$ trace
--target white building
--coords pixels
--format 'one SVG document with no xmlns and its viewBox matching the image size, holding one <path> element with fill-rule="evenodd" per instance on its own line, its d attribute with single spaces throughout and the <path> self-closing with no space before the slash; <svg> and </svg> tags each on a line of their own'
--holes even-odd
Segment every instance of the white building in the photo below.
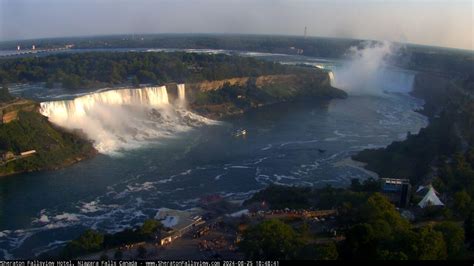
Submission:
<svg viewBox="0 0 474 266">
<path fill-rule="evenodd" d="M 428 206 L 444 206 L 444 205 L 438 197 L 437 194 L 439 193 L 430 185 L 426 188 L 428 188 L 428 192 L 426 193 L 424 197 L 418 204 L 419 207 L 424 208 Z"/>
</svg>

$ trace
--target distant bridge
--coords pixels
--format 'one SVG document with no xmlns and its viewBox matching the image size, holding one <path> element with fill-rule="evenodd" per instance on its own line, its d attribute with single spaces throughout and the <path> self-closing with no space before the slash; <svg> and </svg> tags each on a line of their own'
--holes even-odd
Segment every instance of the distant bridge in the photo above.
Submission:
<svg viewBox="0 0 474 266">
<path fill-rule="evenodd" d="M 45 53 L 50 52 L 56 52 L 63 51 L 71 49 L 70 47 L 62 47 L 58 48 L 42 49 L 38 49 L 18 50 L 10 51 L 10 53 L 6 53 L 2 54 L 0 50 L 0 58 L 9 57 L 13 57 L 25 55 L 29 55 Z"/>
</svg>

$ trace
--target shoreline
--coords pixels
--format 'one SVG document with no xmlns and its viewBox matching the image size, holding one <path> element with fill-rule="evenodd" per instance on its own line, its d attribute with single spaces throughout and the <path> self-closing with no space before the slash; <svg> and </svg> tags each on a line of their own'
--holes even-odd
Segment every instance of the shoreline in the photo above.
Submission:
<svg viewBox="0 0 474 266">
<path fill-rule="evenodd" d="M 224 98 L 217 104 L 208 100 L 198 103 L 195 97 L 199 94 L 207 95 L 216 92 L 227 95 L 223 88 L 229 84 L 228 79 L 211 81 L 206 81 L 199 83 L 187 83 L 188 87 L 187 93 L 190 102 L 189 106 L 189 110 L 206 118 L 223 121 L 244 115 L 246 113 L 256 109 L 286 102 L 296 102 L 310 98 L 312 99 L 327 100 L 339 98 L 346 98 L 347 94 L 342 90 L 333 87 L 327 84 L 329 77 L 327 73 L 321 73 L 317 71 L 303 72 L 297 75 L 293 74 L 283 75 L 263 75 L 256 77 L 253 85 L 249 85 L 249 81 L 252 77 L 243 77 L 230 79 L 238 83 L 235 88 L 246 93 L 246 91 L 252 89 L 268 95 L 267 99 L 263 100 L 250 95 L 241 97 L 231 98 Z M 10 176 L 25 173 L 60 169 L 93 157 L 99 153 L 91 144 L 93 150 L 79 153 L 79 155 L 75 155 L 64 159 L 60 162 L 52 163 L 52 166 L 33 166 L 25 164 L 25 169 L 15 170 L 15 166 L 10 166 L 10 172 L 0 173 L 0 177 Z M 57 131 L 63 133 L 73 133 L 75 137 L 84 141 L 90 142 L 89 138 L 83 134 L 77 134 L 76 130 L 71 131 L 63 128 L 49 121 L 49 118 L 43 115 L 37 110 L 35 112 L 41 115 L 45 118 L 48 124 Z M 169 83 L 164 85 L 169 87 L 167 92 L 171 98 L 171 104 L 178 99 L 179 93 L 175 83 Z M 266 91 L 271 90 L 276 86 L 281 89 L 284 88 L 285 93 L 280 92 L 272 94 Z M 46 148 L 45 154 L 51 152 Z M 50 163 L 43 162 L 38 165 Z M 244 98 L 244 104 L 240 103 Z M 204 85 L 204 89 L 200 88 Z M 11 171 L 12 167 L 15 171 Z"/>
<path fill-rule="evenodd" d="M 84 135 L 78 130 L 68 130 L 50 122 L 48 118 L 42 115 L 37 110 L 33 112 L 40 116 L 41 116 L 40 120 L 45 120 L 46 126 L 50 126 L 49 130 L 54 130 L 55 133 L 61 134 L 62 137 L 72 138 L 79 142 L 81 146 L 81 150 L 75 153 L 69 155 L 61 161 L 57 162 L 53 162 L 40 167 L 29 168 L 14 171 L 12 172 L 0 172 L 0 179 L 18 175 L 23 174 L 46 171 L 54 171 L 68 167 L 75 164 L 94 157 L 99 154 L 98 149 L 97 151 L 93 145 L 93 142 Z M 6 168 L 9 163 L 14 163 L 18 161 L 13 161 L 2 165 Z M 44 155 L 48 154 L 47 150 L 39 152 Z M 31 158 L 29 156 L 25 158 L 21 158 L 20 160 L 27 160 Z M 31 156 L 42 156 L 37 153 Z M 68 147 L 64 147 L 61 149 L 65 149 Z M 50 152 L 54 153 L 55 151 Z"/>
<path fill-rule="evenodd" d="M 380 179 L 380 178 L 379 174 L 375 172 L 365 168 L 365 167 L 367 164 L 367 163 L 354 160 L 352 157 L 349 157 L 334 163 L 333 165 L 337 167 L 341 167 L 345 166 L 353 168 L 360 170 L 365 173 L 371 177 L 375 179 Z"/>
<path fill-rule="evenodd" d="M 435 164 L 438 158 L 434 157 L 427 165 L 423 164 L 426 169 L 425 172 L 421 173 L 408 163 L 400 165 L 402 170 L 393 167 L 392 165 L 399 163 L 392 161 L 401 153 L 407 150 L 408 156 L 413 155 L 409 151 L 417 148 L 414 139 L 419 138 L 428 138 L 426 134 L 443 134 L 439 128 L 440 121 L 448 121 L 443 113 L 445 112 L 449 103 L 449 98 L 462 95 L 462 91 L 455 88 L 452 83 L 452 78 L 439 76 L 430 72 L 417 72 L 414 82 L 413 88 L 409 95 L 423 101 L 423 107 L 413 110 L 427 118 L 427 125 L 417 133 L 409 135 L 406 139 L 399 141 L 395 140 L 385 147 L 376 149 L 365 149 L 351 156 L 354 161 L 364 163 L 364 169 L 375 172 L 380 176 L 389 177 L 397 174 L 409 179 L 415 184 L 419 182 L 426 183 L 426 180 L 421 180 L 423 176 L 430 176 L 431 167 Z M 405 169 L 403 165 L 408 165 Z M 361 160 L 360 162 L 356 158 Z"/>
<path fill-rule="evenodd" d="M 99 154 L 99 153 L 94 147 L 94 150 L 87 154 L 82 155 L 80 156 L 76 156 L 73 158 L 69 158 L 64 161 L 59 165 L 50 167 L 46 167 L 37 169 L 26 170 L 13 172 L 11 173 L 3 174 L 5 173 L 0 173 L 0 179 L 18 175 L 23 174 L 39 172 L 48 171 L 54 171 L 62 169 L 83 161 L 94 158 L 95 156 Z"/>
</svg>

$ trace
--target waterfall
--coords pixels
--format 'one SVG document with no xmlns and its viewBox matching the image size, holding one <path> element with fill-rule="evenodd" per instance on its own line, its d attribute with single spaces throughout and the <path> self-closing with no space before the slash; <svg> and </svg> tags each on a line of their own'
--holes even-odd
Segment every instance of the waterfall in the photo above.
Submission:
<svg viewBox="0 0 474 266">
<path fill-rule="evenodd" d="M 332 71 L 329 71 L 328 73 L 330 80 L 330 84 L 332 87 L 336 87 L 335 83 L 335 79 L 334 74 Z"/>
<path fill-rule="evenodd" d="M 41 103 L 40 112 L 52 120 L 65 119 L 71 116 L 81 116 L 86 115 L 87 111 L 92 109 L 97 105 L 142 105 L 159 106 L 164 104 L 168 104 L 168 97 L 165 85 L 159 87 L 149 87 L 137 89 L 126 89 L 112 90 L 85 95 L 71 100 L 45 102 Z"/>
<path fill-rule="evenodd" d="M 348 50 L 350 57 L 344 61 L 342 65 L 331 68 L 330 77 L 332 86 L 344 90 L 350 94 L 360 94 L 383 95 L 387 92 L 399 92 L 406 93 L 412 90 L 415 74 L 414 72 L 403 70 L 391 65 L 393 58 L 397 55 L 398 47 L 388 42 L 370 42 L 361 47 L 352 47 Z"/>
<path fill-rule="evenodd" d="M 95 148 L 101 153 L 112 154 L 120 154 L 122 150 L 142 147 L 151 141 L 157 141 L 167 138 L 173 138 L 179 133 L 204 124 L 214 124 L 215 122 L 192 113 L 184 108 L 175 108 L 169 103 L 167 91 L 165 86 L 134 89 L 119 89 L 93 93 L 70 100 L 54 101 L 41 103 L 40 112 L 47 117 L 51 122 L 68 129 L 81 129 L 94 143 Z M 179 84 L 178 88 L 179 98 L 184 100 L 184 84 Z"/>
<path fill-rule="evenodd" d="M 185 84 L 179 84 L 177 85 L 178 91 L 178 97 L 180 101 L 184 102 L 186 100 L 185 93 Z"/>
<path fill-rule="evenodd" d="M 331 86 L 337 88 L 345 90 L 351 94 L 369 94 L 380 95 L 386 92 L 396 92 L 407 93 L 411 91 L 414 83 L 415 73 L 410 71 L 399 69 L 395 67 L 382 66 L 377 69 L 372 71 L 368 74 L 359 72 L 358 70 L 348 69 L 344 67 L 336 68 L 329 72 L 330 82 Z"/>
</svg>

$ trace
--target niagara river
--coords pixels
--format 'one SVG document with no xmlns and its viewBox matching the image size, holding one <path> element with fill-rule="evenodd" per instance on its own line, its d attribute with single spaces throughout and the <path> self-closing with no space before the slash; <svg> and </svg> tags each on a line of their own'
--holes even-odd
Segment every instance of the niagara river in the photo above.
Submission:
<svg viewBox="0 0 474 266">
<path fill-rule="evenodd" d="M 0 258 L 30 258 L 63 245 L 80 234 L 86 227 L 108 232 L 114 232 L 142 223 L 144 219 L 156 216 L 164 208 L 184 210 L 196 207 L 202 198 L 209 195 L 218 195 L 226 199 L 238 201 L 271 184 L 310 186 L 348 186 L 352 178 L 366 178 L 375 175 L 349 159 L 357 152 L 367 148 L 385 147 L 393 141 L 405 139 L 408 132 L 414 134 L 427 125 L 427 118 L 415 111 L 422 107 L 423 102 L 409 95 L 415 74 L 401 69 L 368 66 L 364 71 L 354 73 L 353 67 L 363 67 L 365 54 L 357 54 L 350 63 L 299 56 L 242 53 L 243 56 L 250 56 L 292 64 L 305 64 L 329 70 L 333 85 L 349 91 L 348 99 L 289 102 L 254 109 L 240 116 L 221 121 L 214 121 L 195 114 L 185 107 L 186 87 L 178 84 L 178 103 L 170 103 L 165 86 L 151 87 L 133 90 L 129 88 L 89 91 L 71 95 L 64 91 L 52 90 L 31 86 L 19 86 L 12 88 L 12 93 L 41 100 L 41 112 L 54 123 L 83 130 L 93 141 L 100 153 L 96 157 L 60 170 L 24 174 L 0 179 Z M 368 72 L 375 78 L 368 80 L 361 75 Z M 240 137 L 234 133 L 245 129 L 246 134 Z M 386 47 L 374 49 L 382 56 Z"/>
</svg>

